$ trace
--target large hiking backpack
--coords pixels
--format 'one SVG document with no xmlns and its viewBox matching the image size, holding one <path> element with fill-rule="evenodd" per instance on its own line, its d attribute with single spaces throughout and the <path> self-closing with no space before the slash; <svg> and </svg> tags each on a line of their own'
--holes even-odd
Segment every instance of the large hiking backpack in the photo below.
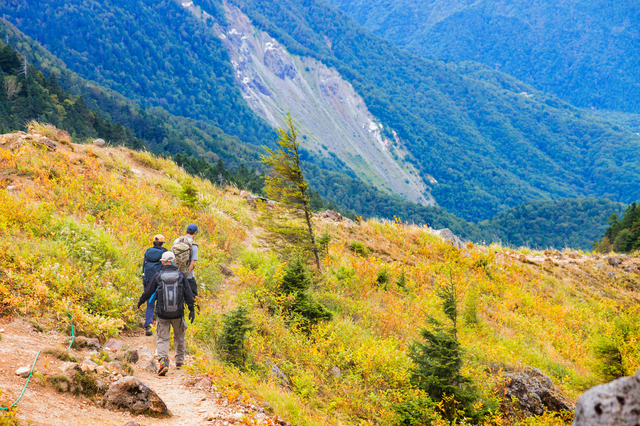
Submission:
<svg viewBox="0 0 640 426">
<path fill-rule="evenodd" d="M 175 262 L 175 266 L 182 272 L 186 275 L 189 273 L 189 267 L 192 255 L 192 247 L 193 243 L 190 239 L 185 236 L 181 236 L 183 237 L 179 237 L 173 245 L 171 250 L 174 254 L 176 258 Z"/>
<path fill-rule="evenodd" d="M 156 291 L 157 297 L 156 312 L 160 317 L 169 318 L 181 318 L 184 314 L 184 288 L 180 281 L 181 272 L 177 270 L 163 270 L 160 274 Z"/>
<path fill-rule="evenodd" d="M 162 256 L 166 249 L 162 248 L 158 248 L 154 247 L 149 249 L 145 252 L 143 268 L 143 282 L 145 286 L 162 267 L 160 260 Z"/>
</svg>

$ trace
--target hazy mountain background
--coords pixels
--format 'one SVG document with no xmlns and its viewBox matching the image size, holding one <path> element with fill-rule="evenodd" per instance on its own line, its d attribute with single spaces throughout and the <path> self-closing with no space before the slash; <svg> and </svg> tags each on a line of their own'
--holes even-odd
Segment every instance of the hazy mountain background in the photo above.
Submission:
<svg viewBox="0 0 640 426">
<path fill-rule="evenodd" d="M 359 23 L 407 50 L 431 58 L 457 62 L 470 60 L 480 62 L 494 69 L 505 72 L 543 91 L 554 94 L 578 107 L 634 112 L 640 112 L 640 78 L 638 74 L 640 42 L 640 6 L 637 2 L 621 1 L 533 0 L 481 0 L 477 1 L 459 0 L 329 0 Z"/>
<path fill-rule="evenodd" d="M 312 128 L 303 138 L 307 168 L 312 185 L 324 199 L 356 214 L 393 218 L 445 227 L 474 240 L 508 239 L 543 246 L 577 244 L 586 248 L 607 226 L 600 220 L 638 198 L 640 137 L 624 126 L 630 116 L 595 116 L 512 77 L 475 62 L 447 64 L 404 51 L 362 28 L 340 11 L 321 2 L 293 0 L 275 3 L 235 0 L 229 3 L 208 0 L 186 7 L 175 1 L 68 1 L 46 0 L 37 4 L 12 1 L 0 5 L 0 11 L 14 25 L 60 59 L 52 68 L 53 59 L 39 61 L 45 74 L 67 67 L 80 76 L 59 78 L 62 88 L 84 96 L 88 105 L 100 109 L 105 117 L 125 126 L 152 149 L 174 154 L 184 153 L 214 162 L 220 159 L 232 167 L 244 163 L 257 167 L 261 144 L 273 144 L 274 132 L 267 115 L 280 113 L 285 106 L 273 96 L 263 94 L 262 100 L 273 100 L 271 108 L 257 108 L 245 87 L 255 83 L 239 77 L 243 65 L 232 59 L 236 53 L 224 40 L 238 25 L 227 16 L 232 9 L 251 21 L 247 30 L 281 45 L 285 55 L 277 59 L 293 63 L 292 75 L 282 75 L 279 91 L 298 83 L 320 65 L 337 72 L 338 87 L 352 89 L 379 127 L 381 140 L 388 144 L 389 160 L 379 170 L 396 165 L 424 188 L 424 196 L 435 200 L 439 207 L 427 207 L 408 202 L 403 194 L 370 174 L 362 173 L 357 161 L 346 156 L 343 149 L 352 139 L 322 146 Z M 513 217 L 536 220 L 530 213 L 541 209 L 536 200 L 546 200 L 545 209 L 558 209 L 558 214 L 545 216 L 569 226 L 534 227 L 514 225 Z M 176 144 L 138 119 L 153 116 L 157 127 L 183 142 Z M 266 58 L 249 49 L 246 57 L 269 67 Z M 92 80 L 106 89 L 86 90 L 80 77 Z M 584 197 L 606 198 L 593 204 L 603 209 L 585 208 Z M 321 93 L 326 99 L 333 86 L 325 86 Z M 136 114 L 118 112 L 125 106 Z M 167 122 L 182 130 L 167 130 Z M 333 93 L 332 103 L 344 101 Z M 30 49 L 25 41 L 18 49 Z M 571 230 L 580 231 L 576 241 Z M 578 200 L 554 202 L 569 198 Z"/>
</svg>

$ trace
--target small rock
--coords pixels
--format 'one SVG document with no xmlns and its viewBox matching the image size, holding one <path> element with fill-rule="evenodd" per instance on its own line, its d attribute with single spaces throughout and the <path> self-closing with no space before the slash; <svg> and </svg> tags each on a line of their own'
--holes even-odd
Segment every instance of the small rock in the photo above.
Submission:
<svg viewBox="0 0 640 426">
<path fill-rule="evenodd" d="M 336 367 L 334 367 L 330 369 L 329 372 L 332 377 L 337 378 L 341 376 L 341 372 L 340 368 Z"/>
<path fill-rule="evenodd" d="M 244 415 L 243 413 L 235 413 L 230 415 L 226 418 L 227 420 L 228 421 L 234 423 L 243 421 Z"/>
<path fill-rule="evenodd" d="M 216 419 L 217 418 L 215 414 L 210 412 L 204 417 L 205 422 L 206 421 L 212 421 Z"/>
<path fill-rule="evenodd" d="M 154 359 L 151 357 L 144 357 L 141 361 L 142 368 L 147 371 L 154 372 L 152 373 L 157 373 L 158 368 L 156 363 Z"/>
<path fill-rule="evenodd" d="M 140 426 L 137 422 L 133 421 L 130 421 L 126 423 L 122 426 Z"/>
<path fill-rule="evenodd" d="M 101 380 L 96 380 L 96 382 L 95 383 L 98 390 L 98 393 L 102 394 L 106 392 L 107 391 L 109 386 L 104 382 Z"/>
<path fill-rule="evenodd" d="M 50 331 L 45 334 L 50 335 L 58 335 L 59 333 L 57 331 L 53 330 Z"/>
<path fill-rule="evenodd" d="M 103 349 L 112 352 L 117 352 L 121 350 L 123 345 L 122 341 L 118 339 L 110 339 L 103 347 Z"/>
<path fill-rule="evenodd" d="M 93 141 L 93 145 L 100 147 L 104 147 L 106 143 L 103 139 L 97 139 Z"/>
<path fill-rule="evenodd" d="M 614 272 L 610 271 L 606 274 L 611 278 L 614 279 L 616 278 L 616 274 Z"/>
<path fill-rule="evenodd" d="M 100 366 L 96 367 L 96 372 L 101 375 L 102 375 L 106 373 L 106 368 L 103 366 Z"/>
<path fill-rule="evenodd" d="M 127 360 L 128 362 L 133 364 L 137 363 L 139 359 L 139 355 L 137 350 L 135 349 L 130 349 L 128 352 L 127 356 Z"/>
<path fill-rule="evenodd" d="M 211 386 L 212 383 L 211 382 L 207 377 L 203 378 L 195 385 L 196 388 L 204 390 L 209 390 Z"/>
<path fill-rule="evenodd" d="M 138 350 L 138 352 L 140 357 L 147 356 L 153 358 L 154 355 L 152 351 L 151 353 L 151 350 L 145 347 L 143 347 Z"/>
<path fill-rule="evenodd" d="M 15 374 L 21 377 L 26 378 L 28 377 L 31 371 L 31 368 L 29 367 L 21 367 L 17 369 Z"/>
<path fill-rule="evenodd" d="M 129 376 L 111 384 L 103 399 L 104 406 L 109 409 L 124 409 L 136 414 L 150 415 L 156 417 L 166 417 L 170 415 L 168 408 L 162 399 L 151 389 L 135 377 Z"/>
<path fill-rule="evenodd" d="M 91 371 L 96 371 L 98 366 L 97 364 L 89 359 L 86 359 L 81 362 L 79 366 L 82 371 L 84 372 Z"/>
<path fill-rule="evenodd" d="M 607 261 L 611 266 L 615 267 L 619 266 L 622 262 L 619 258 L 613 257 L 609 257 L 607 260 Z"/>
<path fill-rule="evenodd" d="M 234 271 L 227 267 L 223 266 L 221 266 L 220 269 L 223 275 L 227 276 L 228 277 L 236 276 L 237 275 Z"/>
<path fill-rule="evenodd" d="M 280 383 L 281 387 L 287 390 L 292 390 L 291 384 L 290 380 L 286 374 L 276 365 L 267 360 L 266 363 L 270 370 L 271 375 L 277 379 Z"/>
<path fill-rule="evenodd" d="M 38 143 L 44 145 L 48 150 L 53 151 L 57 149 L 57 144 L 53 141 L 52 140 L 45 137 L 41 139 L 40 139 Z"/>
</svg>

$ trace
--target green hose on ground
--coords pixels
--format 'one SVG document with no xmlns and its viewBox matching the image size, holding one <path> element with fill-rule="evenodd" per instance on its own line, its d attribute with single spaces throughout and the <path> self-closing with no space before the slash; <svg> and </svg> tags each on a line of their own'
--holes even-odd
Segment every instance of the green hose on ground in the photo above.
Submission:
<svg viewBox="0 0 640 426">
<path fill-rule="evenodd" d="M 67 313 L 70 318 L 71 330 L 72 337 L 71 342 L 67 350 L 67 351 L 70 350 L 74 342 L 75 338 L 73 323 L 73 317 L 71 313 L 69 312 Z"/>
<path fill-rule="evenodd" d="M 7 410 L 18 404 L 18 403 L 24 394 L 31 378 L 41 351 L 38 351 L 32 366 L 28 377 L 24 387 L 20 395 L 17 400 L 7 407 L 0 407 L 0 410 Z M 70 318 L 71 326 L 72 339 L 67 351 L 70 349 L 75 339 L 74 329 L 73 324 L 73 318 L 71 313 L 67 313 Z"/>
</svg>

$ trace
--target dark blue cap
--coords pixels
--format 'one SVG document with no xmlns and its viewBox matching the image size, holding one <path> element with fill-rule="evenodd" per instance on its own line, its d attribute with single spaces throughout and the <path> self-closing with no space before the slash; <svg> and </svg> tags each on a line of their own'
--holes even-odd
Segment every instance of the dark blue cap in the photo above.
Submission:
<svg viewBox="0 0 640 426">
<path fill-rule="evenodd" d="M 197 225 L 193 224 L 189 224 L 187 228 L 187 234 L 193 235 L 194 234 L 199 231 Z"/>
</svg>

